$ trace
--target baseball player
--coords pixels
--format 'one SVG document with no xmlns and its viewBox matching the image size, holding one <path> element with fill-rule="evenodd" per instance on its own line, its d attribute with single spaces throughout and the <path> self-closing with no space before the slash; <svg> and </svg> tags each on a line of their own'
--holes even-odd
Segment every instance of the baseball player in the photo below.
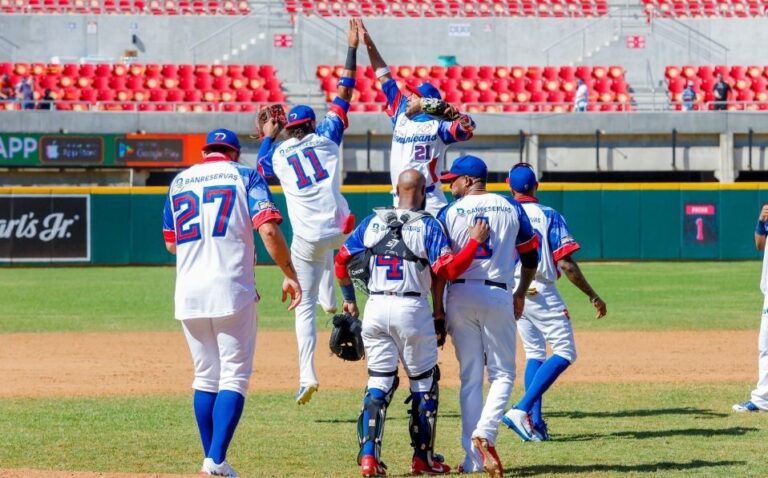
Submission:
<svg viewBox="0 0 768 478">
<path fill-rule="evenodd" d="M 409 96 L 404 95 L 393 78 L 389 68 L 382 58 L 364 25 L 359 21 L 359 28 L 363 36 L 363 41 L 367 48 L 371 64 L 387 99 L 388 110 L 394 129 L 390 158 L 390 171 L 394 196 L 397 178 L 403 170 L 411 168 L 419 170 L 427 179 L 427 200 L 426 211 L 435 216 L 447 203 L 437 171 L 439 167 L 443 167 L 447 150 L 451 144 L 471 140 L 475 124 L 471 117 L 457 112 L 454 108 L 449 106 L 443 116 L 436 116 L 424 113 L 421 98 L 442 99 L 440 93 L 431 83 L 423 83 L 416 88 L 409 88 Z M 396 196 L 393 204 L 398 205 Z"/>
<path fill-rule="evenodd" d="M 465 245 L 468 239 L 467 226 L 479 222 L 488 222 L 491 228 L 490 238 L 479 247 L 471 266 L 448 286 L 446 303 L 447 329 L 452 338 L 460 368 L 460 401 L 462 420 L 462 445 L 466 453 L 463 463 L 458 466 L 461 472 L 474 472 L 484 469 L 493 477 L 503 477 L 503 467 L 495 449 L 498 427 L 511 394 L 515 378 L 516 318 L 521 316 L 526 292 L 536 271 L 538 240 L 521 205 L 513 199 L 486 192 L 487 166 L 479 157 L 463 156 L 455 160 L 449 171 L 441 176 L 442 181 L 450 183 L 452 195 L 456 200 L 441 211 L 437 217 L 446 227 L 454 252 Z M 483 406 L 483 375 L 486 365 L 490 384 L 486 401 Z M 522 265 L 520 278 L 515 279 L 515 262 L 519 259 Z M 440 308 L 443 302 L 440 297 L 434 301 Z"/>
<path fill-rule="evenodd" d="M 179 173 L 171 184 L 163 211 L 163 234 L 167 250 L 178 257 L 175 293 L 175 317 L 181 322 L 193 360 L 195 372 L 193 405 L 204 453 L 202 475 L 238 476 L 226 460 L 226 453 L 241 415 L 252 370 L 257 326 L 256 304 L 259 299 L 254 280 L 255 249 L 252 229 L 258 231 L 268 252 L 283 272 L 283 301 L 291 295 L 290 311 L 301 301 L 301 291 L 286 242 L 278 226 L 282 220 L 264 180 L 255 170 L 239 164 L 240 144 L 235 133 L 224 128 L 209 132 L 203 151 L 203 162 Z"/>
<path fill-rule="evenodd" d="M 339 248 L 354 227 L 354 217 L 340 191 L 340 147 L 345 129 L 348 125 L 347 114 L 355 85 L 356 51 L 359 41 L 357 22 L 351 21 L 348 36 L 349 46 L 343 77 L 339 81 L 337 95 L 324 119 L 317 123 L 313 109 L 304 105 L 295 106 L 288 113 L 285 128 L 288 139 L 277 144 L 272 143 L 281 129 L 275 118 L 270 118 L 263 127 L 265 137 L 260 147 L 258 162 L 259 171 L 266 177 L 277 176 L 284 191 L 293 233 L 291 252 L 302 289 L 302 300 L 296 310 L 296 332 L 298 344 L 300 373 L 298 390 L 295 399 L 298 404 L 307 404 L 320 385 L 314 366 L 316 342 L 315 310 L 318 302 L 318 290 L 329 252 Z"/>
<path fill-rule="evenodd" d="M 535 173 L 528 163 L 519 163 L 509 171 L 508 181 L 514 197 L 522 205 L 539 240 L 539 262 L 535 278 L 527 292 L 524 312 L 517 325 L 527 360 L 525 372 L 525 395 L 501 420 L 525 441 L 543 441 L 549 439 L 548 428 L 541 411 L 543 394 L 576 359 L 576 352 L 572 326 L 567 309 L 556 287 L 556 282 L 561 272 L 588 297 L 597 312 L 596 318 L 600 319 L 607 314 L 607 306 L 590 285 L 572 255 L 581 248 L 571 235 L 565 220 L 558 211 L 540 204 L 536 196 L 538 185 Z M 547 343 L 554 353 L 547 359 Z"/>
<path fill-rule="evenodd" d="M 755 232 L 755 241 L 756 249 L 764 252 L 760 289 L 765 297 L 763 306 L 761 324 L 758 342 L 759 356 L 759 376 L 756 388 L 752 391 L 750 399 L 742 403 L 733 405 L 732 409 L 736 412 L 745 412 L 768 411 L 768 250 L 765 246 L 768 233 L 768 205 L 764 205 L 760 212 Z"/>
<path fill-rule="evenodd" d="M 398 361 L 402 363 L 410 382 L 410 395 L 406 403 L 411 402 L 409 431 L 414 452 L 411 465 L 411 474 L 446 474 L 451 470 L 434 451 L 439 394 L 438 344 L 443 345 L 445 338 L 445 323 L 442 317 L 433 319 L 428 300 L 434 275 L 449 281 L 456 278 L 470 265 L 479 247 L 487 238 L 490 231 L 487 223 L 476 224 L 463 231 L 467 237 L 466 246 L 452 254 L 445 232 L 437 220 L 423 211 L 426 192 L 426 179 L 418 170 L 408 169 L 400 173 L 397 186 L 399 207 L 378 208 L 356 228 L 336 257 L 336 275 L 342 288 L 344 312 L 358 316 L 355 294 L 346 266 L 354 255 L 363 254 L 363 266 L 370 270 L 370 278 L 367 284 L 370 296 L 366 305 L 362 329 L 362 336 L 367 356 L 369 378 L 358 423 L 359 461 L 362 477 L 385 476 L 386 468 L 380 457 L 386 410 L 398 385 Z"/>
<path fill-rule="evenodd" d="M 337 300 L 334 283 L 334 251 L 328 251 L 326 258 L 326 267 L 324 271 L 320 282 L 318 294 L 318 302 L 323 310 L 327 313 L 334 314 L 337 310 L 338 305 Z M 265 139 L 264 128 L 270 117 L 275 116 L 278 118 L 278 122 L 284 124 L 285 120 L 285 114 L 282 105 L 270 105 L 261 109 L 257 118 L 256 128 L 259 139 Z M 283 141 L 288 138 L 285 133 L 285 130 L 281 128 L 276 137 L 272 139 L 273 145 L 276 140 Z"/>
</svg>

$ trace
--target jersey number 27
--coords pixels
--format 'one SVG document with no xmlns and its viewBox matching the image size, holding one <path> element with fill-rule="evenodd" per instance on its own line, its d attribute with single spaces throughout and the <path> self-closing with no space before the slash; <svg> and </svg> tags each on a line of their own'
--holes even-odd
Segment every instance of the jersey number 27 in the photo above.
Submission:
<svg viewBox="0 0 768 478">
<path fill-rule="evenodd" d="M 176 235 L 178 244 L 200 240 L 202 236 L 199 221 L 195 221 L 201 213 L 201 204 L 199 196 L 191 190 L 175 195 L 171 199 L 175 222 Z M 219 186 L 208 186 L 203 189 L 203 196 L 202 205 L 219 203 L 214 225 L 211 236 L 216 237 L 222 237 L 226 235 L 236 196 L 236 187 L 232 185 L 223 185 Z"/>
</svg>

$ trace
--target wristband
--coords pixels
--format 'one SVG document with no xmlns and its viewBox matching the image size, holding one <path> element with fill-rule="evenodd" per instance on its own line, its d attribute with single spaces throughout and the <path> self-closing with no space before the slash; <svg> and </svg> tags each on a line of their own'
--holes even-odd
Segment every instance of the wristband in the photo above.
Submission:
<svg viewBox="0 0 768 478">
<path fill-rule="evenodd" d="M 339 79 L 338 85 L 343 87 L 350 88 L 354 88 L 356 83 L 355 79 L 353 78 L 347 77 L 343 77 Z"/>
<path fill-rule="evenodd" d="M 354 287 L 351 283 L 347 285 L 342 285 L 340 286 L 342 293 L 343 298 L 345 302 L 356 302 L 355 291 Z"/>
<path fill-rule="evenodd" d="M 385 66 L 377 69 L 375 73 L 377 78 L 387 75 L 391 73 L 389 66 Z"/>
<path fill-rule="evenodd" d="M 758 221 L 755 229 L 755 233 L 764 236 L 768 235 L 768 233 L 766 229 L 766 226 L 768 226 L 768 221 Z"/>
<path fill-rule="evenodd" d="M 347 70 L 356 71 L 356 57 L 357 49 L 349 46 L 345 63 L 345 69 Z"/>
<path fill-rule="evenodd" d="M 600 300 L 600 297 L 596 295 L 596 296 L 590 299 L 591 304 L 593 304 L 593 305 L 598 301 Z"/>
</svg>

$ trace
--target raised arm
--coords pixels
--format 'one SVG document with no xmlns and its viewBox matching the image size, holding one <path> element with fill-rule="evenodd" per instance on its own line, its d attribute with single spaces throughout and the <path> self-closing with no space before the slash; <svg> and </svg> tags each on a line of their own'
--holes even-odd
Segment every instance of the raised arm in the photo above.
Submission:
<svg viewBox="0 0 768 478">
<path fill-rule="evenodd" d="M 766 235 L 768 235 L 768 205 L 764 205 L 761 210 L 758 221 L 755 231 L 755 241 L 756 249 L 762 251 L 765 249 L 766 239 Z"/>
<path fill-rule="evenodd" d="M 356 64 L 356 57 L 360 34 L 358 21 L 351 19 L 349 20 L 348 41 L 348 50 L 342 77 L 339 81 L 337 88 L 337 97 L 343 99 L 347 104 L 351 101 L 355 88 L 355 82 L 357 65 Z"/>
<path fill-rule="evenodd" d="M 375 72 L 378 80 L 382 84 L 393 78 L 386 63 L 379 52 L 369 33 L 365 27 L 361 19 L 357 19 L 358 29 L 360 31 L 364 44 L 366 47 L 371 65 Z"/>
</svg>

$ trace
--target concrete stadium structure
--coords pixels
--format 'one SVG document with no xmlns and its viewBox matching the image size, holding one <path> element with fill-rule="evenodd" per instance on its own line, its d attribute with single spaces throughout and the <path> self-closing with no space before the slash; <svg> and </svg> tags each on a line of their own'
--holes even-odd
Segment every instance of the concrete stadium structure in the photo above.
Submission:
<svg viewBox="0 0 768 478">
<path fill-rule="evenodd" d="M 492 171 L 504 172 L 512 162 L 522 159 L 535 164 L 541 173 L 614 173 L 619 180 L 623 172 L 703 172 L 723 182 L 733 182 L 748 171 L 764 171 L 768 141 L 768 116 L 759 112 L 671 112 L 664 82 L 664 68 L 669 65 L 702 64 L 768 65 L 768 54 L 756 46 L 768 43 L 765 19 L 655 19 L 649 22 L 639 2 L 612 4 L 608 17 L 595 18 L 375 18 L 366 21 L 385 58 L 393 64 L 436 64 L 440 55 L 454 55 L 460 64 L 487 65 L 622 65 L 632 89 L 637 112 L 625 113 L 549 114 L 479 114 L 476 138 L 450 153 L 449 159 L 462 152 L 476 152 L 487 158 Z M 322 108 L 324 101 L 314 75 L 317 65 L 342 63 L 346 45 L 343 20 L 299 16 L 292 22 L 279 1 L 254 1 L 250 17 L 204 17 L 41 15 L 0 15 L 0 61 L 50 62 L 54 56 L 66 61 L 117 61 L 131 48 L 134 34 L 146 48 L 138 57 L 139 62 L 176 63 L 266 63 L 276 65 L 291 103 L 306 102 Z M 245 134 L 252 133 L 253 117 L 247 114 L 0 112 L 0 132 L 44 132 L 123 133 L 136 131 L 199 133 L 221 125 Z M 391 125 L 384 114 L 352 114 L 344 151 L 344 168 L 349 173 L 387 170 Z M 272 35 L 280 33 L 293 34 L 294 48 L 280 49 L 273 46 Z M 641 35 L 647 41 L 644 49 L 627 49 L 626 36 Z M 256 145 L 250 140 L 246 146 L 247 159 L 252 161 Z"/>
</svg>

